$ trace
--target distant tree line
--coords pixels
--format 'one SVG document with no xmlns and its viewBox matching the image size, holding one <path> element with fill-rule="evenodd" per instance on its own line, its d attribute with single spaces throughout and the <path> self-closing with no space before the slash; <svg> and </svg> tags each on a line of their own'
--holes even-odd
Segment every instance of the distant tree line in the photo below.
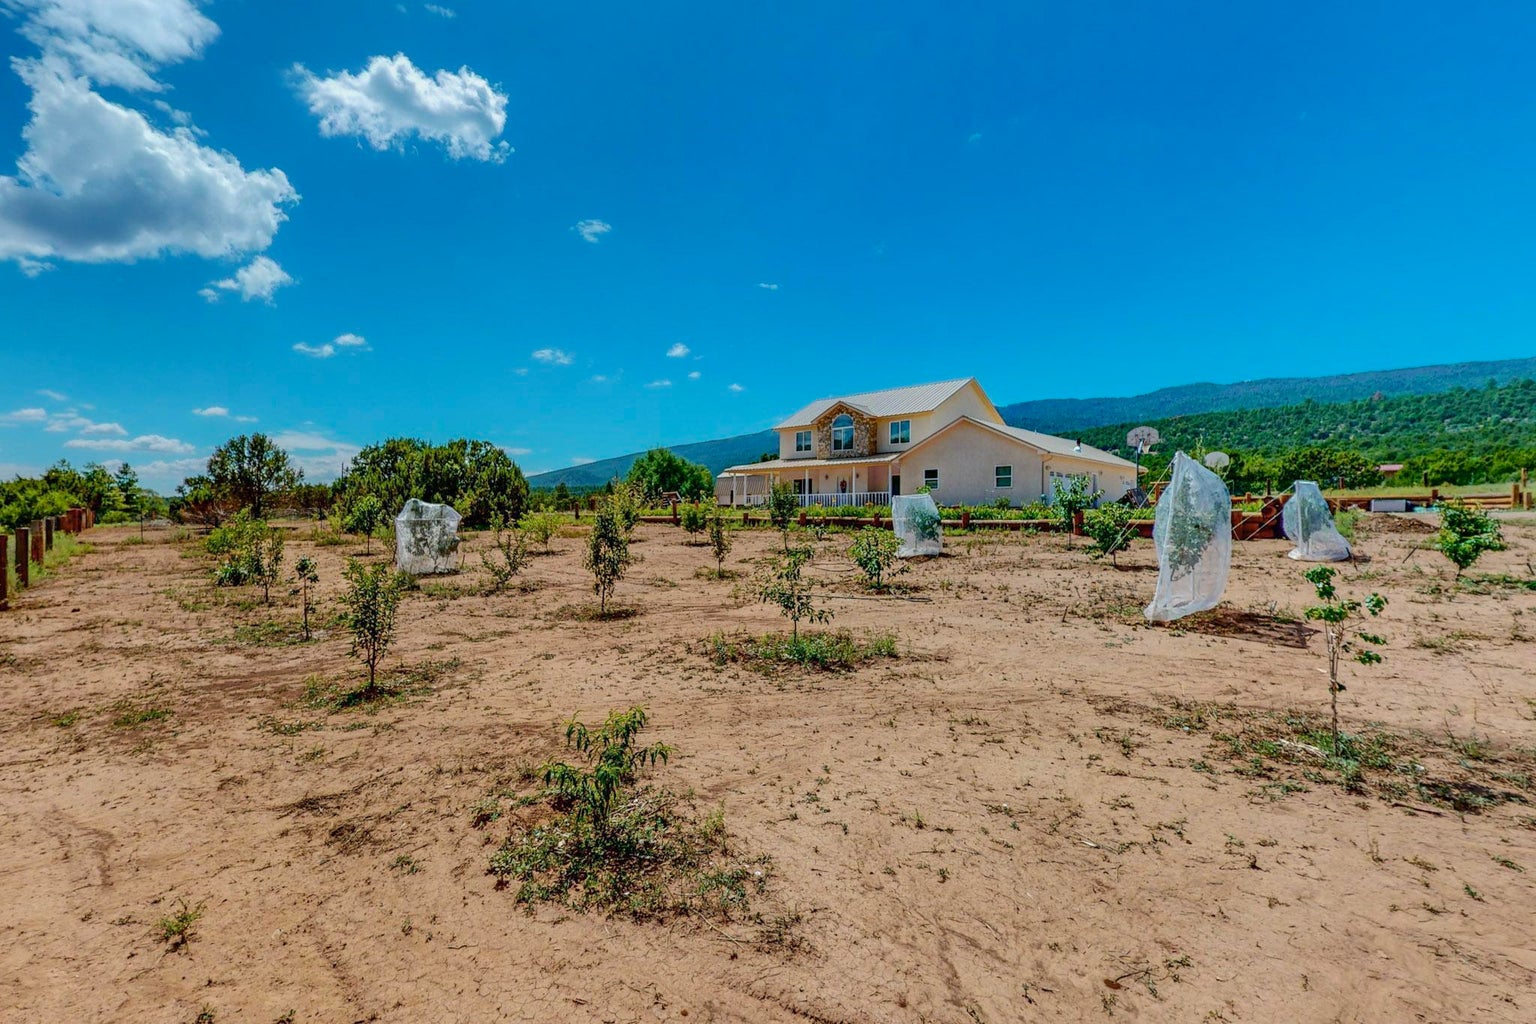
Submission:
<svg viewBox="0 0 1536 1024">
<path fill-rule="evenodd" d="M 121 463 L 114 472 L 94 461 L 78 469 L 61 459 L 38 477 L 17 477 L 8 482 L 0 481 L 0 528 L 10 530 L 41 518 L 60 515 L 71 507 L 88 507 L 95 513 L 98 521 L 105 524 L 131 522 L 166 514 L 166 501 L 154 492 L 140 486 L 137 474 L 128 463 Z"/>
<path fill-rule="evenodd" d="M 1473 389 L 1460 388 L 1434 395 L 1414 395 L 1336 403 L 1305 402 L 1273 408 L 1199 414 L 1149 421 L 1163 437 L 1156 454 L 1142 457 L 1151 479 L 1159 477 L 1176 451 L 1222 450 L 1233 459 L 1225 475 L 1234 491 L 1284 489 L 1297 479 L 1313 479 L 1330 486 L 1369 487 L 1383 483 L 1380 463 L 1402 463 L 1399 482 L 1420 484 L 1427 475 L 1430 485 L 1496 483 L 1516 479 L 1521 468 L 1536 469 L 1536 380 L 1520 380 Z M 1123 440 L 1132 423 L 1082 431 L 1082 441 L 1130 457 Z"/>
</svg>

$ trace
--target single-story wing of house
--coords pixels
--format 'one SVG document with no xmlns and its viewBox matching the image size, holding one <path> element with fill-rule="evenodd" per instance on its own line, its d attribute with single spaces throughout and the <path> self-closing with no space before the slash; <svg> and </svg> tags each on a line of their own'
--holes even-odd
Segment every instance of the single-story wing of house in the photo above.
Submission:
<svg viewBox="0 0 1536 1024">
<path fill-rule="evenodd" d="M 886 505 L 893 494 L 914 493 L 925 487 L 940 504 L 989 505 L 1006 498 L 1012 506 L 1052 498 L 1056 478 L 1087 477 L 1091 491 L 1103 491 L 1101 501 L 1116 501 L 1136 485 L 1136 466 L 1132 462 L 1080 442 L 1007 425 L 974 377 L 818 400 L 778 424 L 779 452 L 772 460 L 729 467 L 717 476 L 716 495 L 721 504 L 744 506 L 763 504 L 776 483 L 788 484 L 806 506 Z"/>
</svg>

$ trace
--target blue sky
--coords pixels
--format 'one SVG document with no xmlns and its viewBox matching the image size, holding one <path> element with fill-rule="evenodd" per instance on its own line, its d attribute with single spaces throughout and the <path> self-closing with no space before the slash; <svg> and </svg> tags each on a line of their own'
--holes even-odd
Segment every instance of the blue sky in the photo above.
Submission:
<svg viewBox="0 0 1536 1024">
<path fill-rule="evenodd" d="M 529 473 L 646 447 L 752 431 L 820 395 L 975 374 L 996 400 L 1137 393 L 1160 386 L 1532 355 L 1536 251 L 1536 10 L 1527 3 L 1234 4 L 570 3 L 187 0 L 0 0 L 0 279 L 0 474 L 38 469 L 53 460 L 126 459 L 167 490 L 232 433 L 258 428 L 281 438 L 314 478 L 327 479 L 356 447 L 391 435 L 484 437 L 506 447 Z"/>
</svg>

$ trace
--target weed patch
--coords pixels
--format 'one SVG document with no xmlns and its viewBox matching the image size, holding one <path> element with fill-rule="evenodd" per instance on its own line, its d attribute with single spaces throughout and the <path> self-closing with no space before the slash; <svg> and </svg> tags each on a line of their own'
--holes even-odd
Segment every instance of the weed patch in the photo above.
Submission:
<svg viewBox="0 0 1536 1024">
<path fill-rule="evenodd" d="M 899 657 L 895 635 L 889 632 L 860 634 L 849 629 L 797 635 L 773 633 L 760 636 L 731 639 L 722 633 L 714 633 L 703 642 L 704 651 L 714 664 L 721 667 L 734 662 L 765 670 L 792 664 L 827 671 L 847 671 L 873 660 Z"/>
</svg>

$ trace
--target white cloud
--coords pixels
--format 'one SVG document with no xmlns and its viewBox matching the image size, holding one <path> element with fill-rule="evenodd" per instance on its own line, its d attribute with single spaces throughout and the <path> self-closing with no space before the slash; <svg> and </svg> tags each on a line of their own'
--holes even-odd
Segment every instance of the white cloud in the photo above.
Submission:
<svg viewBox="0 0 1536 1024">
<path fill-rule="evenodd" d="M 47 409 L 37 408 L 23 408 L 14 410 L 0 417 L 0 422 L 11 424 L 30 423 L 45 423 L 48 419 Z"/>
<path fill-rule="evenodd" d="M 742 392 L 746 389 L 738 383 L 733 383 L 729 385 L 727 390 L 734 393 L 738 393 Z"/>
<path fill-rule="evenodd" d="M 115 422 L 104 422 L 100 423 L 92 423 L 80 429 L 81 435 L 104 435 L 123 436 L 128 433 L 121 425 Z"/>
<path fill-rule="evenodd" d="M 191 412 L 195 415 L 205 417 L 218 417 L 220 418 L 229 417 L 230 413 L 228 407 L 218 406 L 209 406 L 202 408 L 194 408 Z"/>
<path fill-rule="evenodd" d="M 113 86 L 137 92 L 156 92 L 164 88 L 152 76 L 161 66 L 198 56 L 219 31 L 189 0 L 0 0 L 0 8 L 21 15 L 21 34 L 40 49 L 40 56 L 13 59 L 11 65 L 30 92 L 30 119 L 22 134 L 25 145 L 14 176 L 0 175 L 0 260 L 13 260 L 30 276 L 48 268 L 52 257 L 83 262 L 129 261 L 181 251 L 216 258 L 265 249 L 286 216 L 284 207 L 300 199 L 281 170 L 246 171 L 232 154 L 203 146 L 192 128 L 157 129 L 137 110 L 102 97 L 93 85 Z"/>
<path fill-rule="evenodd" d="M 504 452 L 510 457 L 518 457 L 528 455 L 532 453 L 532 449 L 523 447 L 500 446 Z"/>
<path fill-rule="evenodd" d="M 135 465 L 135 469 L 141 480 L 148 485 L 168 490 L 173 488 L 188 476 L 204 472 L 208 461 L 204 456 L 171 460 L 156 460 Z"/>
<path fill-rule="evenodd" d="M 761 282 L 757 285 L 761 289 L 772 291 L 778 291 L 780 286 L 776 283 Z"/>
<path fill-rule="evenodd" d="M 217 301 L 222 291 L 234 291 L 239 293 L 243 301 L 259 299 L 270 304 L 276 289 L 293 284 L 293 279 L 277 262 L 266 256 L 256 256 L 248 265 L 239 269 L 233 277 L 217 281 L 200 290 L 199 294 L 210 302 Z"/>
<path fill-rule="evenodd" d="M 498 91 L 485 79 L 464 66 L 457 72 L 439 70 L 430 78 L 401 52 L 392 57 L 373 56 L 361 73 L 340 72 L 321 78 L 299 64 L 293 67 L 298 92 L 318 119 L 322 136 L 359 136 L 376 150 L 403 149 L 405 141 L 413 136 L 443 144 L 451 158 L 501 162 L 512 150 L 508 142 L 495 140 L 505 128 L 507 95 Z"/>
<path fill-rule="evenodd" d="M 339 347 L 351 347 L 360 348 L 366 350 L 369 348 L 365 338 L 356 334 L 348 332 L 337 336 L 332 342 Z"/>
<path fill-rule="evenodd" d="M 525 367 L 518 367 L 513 370 L 514 374 L 520 377 L 526 377 L 530 371 Z"/>
<path fill-rule="evenodd" d="M 40 389 L 36 393 L 43 397 L 59 402 L 67 401 L 67 395 L 61 393 L 57 391 L 49 389 Z"/>
<path fill-rule="evenodd" d="M 293 344 L 292 351 L 317 359 L 327 359 L 333 357 L 342 349 L 351 349 L 361 352 L 372 351 L 362 336 L 351 333 L 342 333 L 331 341 L 318 345 L 312 345 L 302 342 Z"/>
<path fill-rule="evenodd" d="M 689 355 L 691 351 L 687 345 L 680 343 L 675 343 L 667 350 L 666 355 L 669 358 L 683 358 Z"/>
<path fill-rule="evenodd" d="M 650 382 L 645 385 L 646 388 L 655 389 L 668 388 L 672 386 L 672 381 L 668 379 L 658 379 Z"/>
<path fill-rule="evenodd" d="M 692 371 L 687 375 L 689 380 L 697 380 L 701 378 L 701 371 Z"/>
<path fill-rule="evenodd" d="M 612 226 L 606 222 L 599 219 L 583 219 L 570 228 L 579 234 L 586 242 L 594 244 L 599 243 L 601 236 L 612 231 Z"/>
<path fill-rule="evenodd" d="M 300 342 L 292 346 L 293 351 L 318 359 L 327 359 L 333 357 L 336 353 L 335 347 L 330 342 L 315 346 Z"/>
<path fill-rule="evenodd" d="M 422 5 L 426 11 L 447 19 L 452 19 L 457 17 L 456 11 L 450 8 L 430 3 Z"/>
<path fill-rule="evenodd" d="M 596 461 L 594 458 L 579 456 L 571 457 L 571 464 L 574 466 L 588 465 Z"/>
<path fill-rule="evenodd" d="M 140 436 L 130 439 L 98 439 L 76 438 L 64 442 L 64 447 L 120 452 L 144 451 L 168 454 L 189 454 L 195 450 L 194 446 L 176 439 L 153 434 Z"/>
<path fill-rule="evenodd" d="M 304 472 L 306 479 L 314 481 L 327 481 L 339 476 L 361 449 L 356 445 L 335 439 L 313 430 L 286 430 L 276 434 L 272 439 L 276 445 L 290 452 L 294 464 Z"/>
<path fill-rule="evenodd" d="M 574 357 L 569 353 L 557 348 L 543 348 L 530 353 L 533 359 L 546 365 L 563 366 L 571 365 Z"/>
</svg>

